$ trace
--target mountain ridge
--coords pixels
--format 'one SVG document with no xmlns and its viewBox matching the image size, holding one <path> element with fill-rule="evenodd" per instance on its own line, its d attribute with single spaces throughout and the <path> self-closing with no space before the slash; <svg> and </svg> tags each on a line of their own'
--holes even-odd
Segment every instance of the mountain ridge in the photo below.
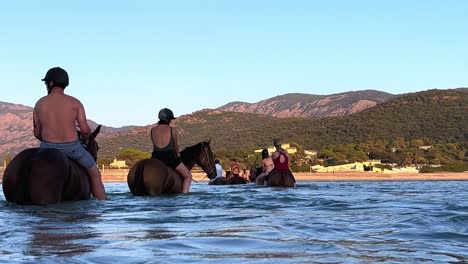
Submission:
<svg viewBox="0 0 468 264">
<path fill-rule="evenodd" d="M 285 118 L 286 117 L 303 117 L 318 118 L 347 115 L 355 113 L 384 102 L 396 96 L 392 94 L 375 90 L 360 90 L 326 95 L 320 95 L 300 93 L 291 93 L 280 95 L 253 103 L 249 103 L 238 101 L 229 103 L 217 108 L 217 110 L 235 112 L 260 114 L 265 115 Z"/>
</svg>

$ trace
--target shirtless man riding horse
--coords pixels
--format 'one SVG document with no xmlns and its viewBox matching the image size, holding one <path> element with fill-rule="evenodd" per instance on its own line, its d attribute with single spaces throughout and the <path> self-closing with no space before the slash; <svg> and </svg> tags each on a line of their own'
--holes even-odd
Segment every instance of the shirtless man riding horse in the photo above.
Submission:
<svg viewBox="0 0 468 264">
<path fill-rule="evenodd" d="M 54 148 L 59 150 L 68 157 L 74 160 L 87 170 L 92 194 L 97 199 L 102 200 L 106 198 L 105 190 L 101 179 L 101 175 L 92 156 L 84 148 L 79 140 L 76 125 L 78 125 L 82 137 L 87 140 L 91 133 L 91 131 L 88 125 L 84 108 L 81 102 L 77 99 L 64 93 L 65 88 L 69 85 L 68 73 L 63 69 L 59 67 L 49 69 L 42 81 L 45 82 L 48 94 L 40 99 L 39 99 L 34 108 L 33 116 L 34 130 L 34 136 L 41 141 L 40 148 L 45 149 Z"/>
</svg>

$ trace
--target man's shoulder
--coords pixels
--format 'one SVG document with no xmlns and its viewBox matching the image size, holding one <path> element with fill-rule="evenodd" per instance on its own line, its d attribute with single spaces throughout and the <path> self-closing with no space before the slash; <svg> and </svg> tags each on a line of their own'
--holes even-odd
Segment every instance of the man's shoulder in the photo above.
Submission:
<svg viewBox="0 0 468 264">
<path fill-rule="evenodd" d="M 65 98 L 67 98 L 67 100 L 75 101 L 76 102 L 80 102 L 80 100 L 70 95 L 66 94 L 64 94 Z"/>
<path fill-rule="evenodd" d="M 47 100 L 47 96 L 44 96 L 39 99 L 37 101 L 34 107 L 35 108 L 36 108 L 42 104 L 43 102 Z"/>
</svg>

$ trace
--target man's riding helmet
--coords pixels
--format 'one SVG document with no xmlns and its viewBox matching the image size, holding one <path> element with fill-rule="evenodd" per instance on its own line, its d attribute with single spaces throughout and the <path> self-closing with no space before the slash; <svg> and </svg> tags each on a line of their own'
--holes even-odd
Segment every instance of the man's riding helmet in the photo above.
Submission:
<svg viewBox="0 0 468 264">
<path fill-rule="evenodd" d="M 45 77 L 41 80 L 46 82 L 47 84 L 52 81 L 54 82 L 53 87 L 59 87 L 66 88 L 69 84 L 69 77 L 67 72 L 63 69 L 59 67 L 55 67 L 48 70 L 45 76 Z"/>
</svg>

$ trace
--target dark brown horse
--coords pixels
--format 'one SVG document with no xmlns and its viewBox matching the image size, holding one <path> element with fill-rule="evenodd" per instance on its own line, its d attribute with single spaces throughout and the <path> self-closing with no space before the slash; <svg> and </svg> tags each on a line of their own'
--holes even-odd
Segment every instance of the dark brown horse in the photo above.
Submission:
<svg viewBox="0 0 468 264">
<path fill-rule="evenodd" d="M 251 182 L 255 182 L 258 176 L 263 172 L 263 168 L 261 167 L 252 167 L 249 174 L 249 181 Z"/>
<path fill-rule="evenodd" d="M 209 185 L 224 185 L 228 184 L 226 182 L 226 177 L 218 177 L 213 180 L 214 181 L 209 182 Z"/>
<path fill-rule="evenodd" d="M 238 175 L 231 175 L 226 178 L 226 185 L 232 185 L 243 184 L 247 184 L 247 180 L 244 178 Z"/>
<path fill-rule="evenodd" d="M 273 169 L 268 175 L 264 176 L 257 177 L 255 181 L 256 185 L 264 186 L 277 187 L 295 187 L 295 179 L 291 171 L 289 170 L 279 170 Z"/>
<path fill-rule="evenodd" d="M 217 178 L 213 181 L 208 184 L 210 185 L 232 185 L 243 184 L 247 184 L 247 182 L 244 178 L 239 176 L 232 175 L 227 177 L 219 177 Z"/>
<path fill-rule="evenodd" d="M 209 185 L 229 185 L 246 184 L 249 182 L 244 178 L 239 175 L 236 175 L 234 174 L 230 171 L 226 171 L 226 177 L 219 177 L 215 178 L 212 182 L 209 183 Z"/>
<path fill-rule="evenodd" d="M 5 197 L 7 201 L 23 205 L 34 204 L 41 205 L 59 203 L 65 201 L 85 200 L 90 198 L 90 188 L 87 171 L 76 162 L 66 157 L 63 153 L 56 149 L 47 149 L 31 148 L 23 151 L 14 157 L 5 169 L 2 184 Z M 95 160 L 97 159 L 98 146 L 95 139 L 100 131 L 101 126 L 98 126 L 90 136 L 86 147 Z"/>
<path fill-rule="evenodd" d="M 145 159 L 139 161 L 133 165 L 128 174 L 127 181 L 130 191 L 135 195 L 141 196 L 146 195 L 154 195 L 174 193 L 182 193 L 182 177 L 174 170 L 166 166 L 162 161 L 155 159 Z M 182 161 L 190 171 L 196 163 L 198 165 L 207 173 L 208 178 L 212 179 L 216 177 L 216 170 L 214 162 L 214 157 L 210 147 L 210 141 L 202 142 L 186 148 L 180 153 Z"/>
</svg>

